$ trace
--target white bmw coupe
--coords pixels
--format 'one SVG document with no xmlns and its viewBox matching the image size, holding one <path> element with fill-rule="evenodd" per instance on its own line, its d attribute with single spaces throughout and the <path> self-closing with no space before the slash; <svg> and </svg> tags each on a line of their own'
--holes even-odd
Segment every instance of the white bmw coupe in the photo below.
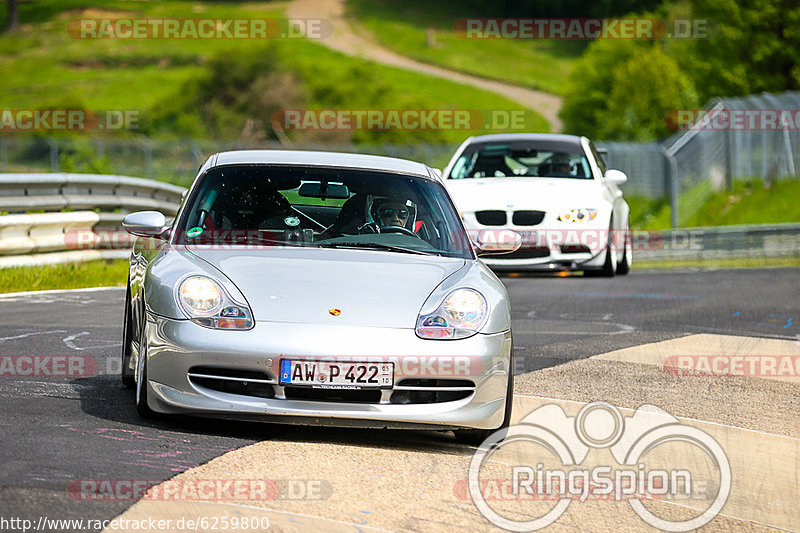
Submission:
<svg viewBox="0 0 800 533">
<path fill-rule="evenodd" d="M 608 169 L 592 142 L 584 137 L 559 134 L 535 134 L 520 133 L 487 135 L 468 138 L 458 149 L 442 173 L 444 181 L 461 214 L 472 240 L 502 240 L 513 232 L 521 236 L 522 244 L 515 252 L 484 259 L 486 264 L 497 270 L 581 270 L 586 275 L 612 276 L 629 272 L 632 260 L 628 205 L 623 198 L 620 186 L 627 181 L 627 176 L 619 170 Z"/>
</svg>

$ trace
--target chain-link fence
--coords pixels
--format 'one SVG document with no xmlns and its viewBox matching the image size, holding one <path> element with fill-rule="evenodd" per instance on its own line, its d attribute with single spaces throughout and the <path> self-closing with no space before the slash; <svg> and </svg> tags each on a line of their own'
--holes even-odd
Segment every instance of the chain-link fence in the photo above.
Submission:
<svg viewBox="0 0 800 533">
<path fill-rule="evenodd" d="M 780 95 L 765 94 L 741 98 L 714 99 L 700 115 L 705 115 L 707 120 L 660 143 L 596 142 L 605 149 L 608 166 L 622 170 L 630 177 L 625 189 L 626 194 L 657 198 L 669 197 L 672 208 L 672 226 L 683 226 L 699 208 L 710 192 L 729 186 L 738 178 L 759 178 L 766 181 L 798 177 L 800 173 L 800 92 L 788 92 Z M 458 146 L 454 144 L 436 145 L 421 144 L 405 145 L 282 145 L 276 142 L 251 145 L 235 142 L 218 142 L 189 140 L 159 141 L 149 139 L 27 138 L 0 136 L 0 172 L 88 172 L 130 175 L 161 180 L 187 186 L 193 178 L 196 168 L 211 154 L 222 150 L 253 148 L 285 148 L 369 153 L 422 161 L 436 168 L 442 168 Z M 776 114 L 777 110 L 788 110 L 786 117 L 767 124 L 758 121 Z M 737 122 L 732 118 L 737 112 L 742 121 Z"/>
<path fill-rule="evenodd" d="M 693 126 L 677 133 L 662 143 L 598 143 L 608 150 L 607 161 L 610 167 L 622 170 L 630 176 L 625 193 L 652 197 L 669 197 L 672 210 L 672 227 L 683 226 L 697 211 L 712 192 L 731 186 L 734 179 L 757 178 L 766 181 L 797 178 L 800 174 L 800 92 L 787 92 L 779 95 L 766 94 L 737 98 L 714 99 L 701 111 L 685 110 L 676 112 L 676 118 L 683 112 Z"/>
<path fill-rule="evenodd" d="M 655 198 L 666 197 L 669 193 L 669 170 L 662 145 L 655 143 L 640 143 L 606 142 L 599 145 L 607 151 L 604 157 L 608 167 L 621 170 L 627 174 L 629 179 L 624 188 L 625 194 Z"/>
<path fill-rule="evenodd" d="M 427 162 L 432 166 L 442 169 L 458 145 L 430 145 L 426 144 L 400 145 L 385 144 L 377 145 L 308 145 L 286 146 L 274 141 L 256 144 L 186 140 L 169 141 L 146 139 L 123 139 L 119 140 L 76 138 L 28 138 L 0 137 L 0 172 L 89 172 L 128 175 L 156 179 L 185 186 L 191 182 L 199 165 L 211 154 L 221 151 L 237 149 L 293 149 L 356 152 L 396 157 Z"/>
</svg>

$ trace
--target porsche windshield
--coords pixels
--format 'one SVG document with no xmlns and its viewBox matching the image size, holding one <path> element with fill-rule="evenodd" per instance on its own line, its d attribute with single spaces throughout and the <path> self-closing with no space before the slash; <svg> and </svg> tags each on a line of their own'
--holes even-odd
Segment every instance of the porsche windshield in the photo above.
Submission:
<svg viewBox="0 0 800 533">
<path fill-rule="evenodd" d="M 513 143 L 478 143 L 468 146 L 457 160 L 450 173 L 450 179 L 512 177 L 543 177 L 585 179 L 592 179 L 591 169 L 580 145 L 561 142 L 515 142 Z"/>
<path fill-rule="evenodd" d="M 472 258 L 472 250 L 458 216 L 442 185 L 436 181 L 419 177 L 375 171 L 314 167 L 293 167 L 258 165 L 238 165 L 215 168 L 204 175 L 189 197 L 175 228 L 175 243 L 188 245 L 283 246 L 354 248 Z"/>
</svg>

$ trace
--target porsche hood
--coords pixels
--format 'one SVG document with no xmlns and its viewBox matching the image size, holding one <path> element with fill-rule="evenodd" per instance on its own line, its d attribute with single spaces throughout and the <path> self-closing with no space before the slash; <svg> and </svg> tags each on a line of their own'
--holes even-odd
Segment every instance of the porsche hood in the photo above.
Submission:
<svg viewBox="0 0 800 533">
<path fill-rule="evenodd" d="M 250 306 L 256 321 L 403 328 L 414 328 L 419 311 L 432 291 L 443 281 L 465 267 L 466 260 L 378 251 L 305 248 L 275 248 L 265 251 L 199 249 L 193 247 L 191 252 L 220 271 L 236 285 Z"/>
</svg>

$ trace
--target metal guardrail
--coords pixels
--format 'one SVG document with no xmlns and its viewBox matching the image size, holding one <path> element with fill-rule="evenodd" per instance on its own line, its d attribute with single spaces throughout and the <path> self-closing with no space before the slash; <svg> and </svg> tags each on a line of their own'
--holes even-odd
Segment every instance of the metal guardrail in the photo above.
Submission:
<svg viewBox="0 0 800 533">
<path fill-rule="evenodd" d="M 776 224 L 774 225 L 753 225 L 691 228 L 658 232 L 634 231 L 632 236 L 633 240 L 635 262 L 711 259 L 800 257 L 800 224 Z"/>
<path fill-rule="evenodd" d="M 0 212 L 9 213 L 0 215 L 0 268 L 78 262 L 102 258 L 124 258 L 129 254 L 127 247 L 131 242 L 121 230 L 121 221 L 125 214 L 139 210 L 156 210 L 173 217 L 179 207 L 184 188 L 152 180 L 123 176 L 54 173 L 50 174 L 0 174 Z M 102 236 L 114 236 L 114 243 Z M 41 214 L 37 211 L 55 211 Z"/>
<path fill-rule="evenodd" d="M 170 215 L 174 215 L 181 199 L 184 188 L 158 181 L 124 176 L 112 176 L 88 174 L 55 174 L 0 174 L 0 211 L 6 211 L 10 213 L 38 210 L 50 211 L 86 209 L 121 210 L 122 212 L 149 209 L 158 210 Z"/>
<path fill-rule="evenodd" d="M 156 181 L 123 176 L 56 174 L 0 174 L 0 212 L 11 212 L 0 216 L 0 268 L 74 262 L 103 258 L 125 258 L 130 241 L 119 223 L 127 212 L 145 209 L 159 210 L 169 217 L 176 214 L 184 188 Z M 633 231 L 634 262 L 761 257 L 800 257 L 800 224 L 777 224 L 679 229 L 660 232 Z M 61 209 L 94 209 L 90 211 L 61 212 Z M 38 210 L 60 211 L 45 213 L 25 213 Z"/>
</svg>

